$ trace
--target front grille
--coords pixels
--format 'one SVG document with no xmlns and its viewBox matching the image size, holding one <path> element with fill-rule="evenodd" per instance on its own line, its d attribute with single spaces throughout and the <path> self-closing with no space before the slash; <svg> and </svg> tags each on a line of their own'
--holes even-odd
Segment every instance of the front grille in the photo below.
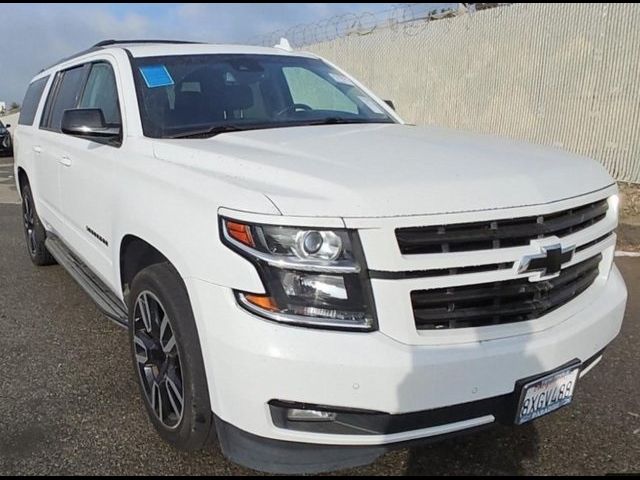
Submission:
<svg viewBox="0 0 640 480">
<path fill-rule="evenodd" d="M 608 209 L 608 203 L 606 199 L 594 203 L 546 215 L 491 221 L 434 226 L 401 228 L 396 230 L 396 236 L 402 254 L 424 254 L 458 252 L 493 249 L 528 245 L 532 239 L 539 239 L 551 236 L 563 237 L 589 227 L 604 218 Z"/>
<path fill-rule="evenodd" d="M 420 330 L 462 328 L 504 324 L 536 319 L 562 306 L 587 289 L 597 278 L 602 255 L 600 254 L 587 260 L 562 270 L 558 277 L 546 281 L 531 282 L 526 278 L 482 284 L 415 291 L 411 295 L 416 327 Z"/>
<path fill-rule="evenodd" d="M 600 243 L 613 236 L 615 231 L 611 231 L 597 238 L 596 239 L 576 247 L 575 252 L 577 253 L 592 247 Z"/>
</svg>

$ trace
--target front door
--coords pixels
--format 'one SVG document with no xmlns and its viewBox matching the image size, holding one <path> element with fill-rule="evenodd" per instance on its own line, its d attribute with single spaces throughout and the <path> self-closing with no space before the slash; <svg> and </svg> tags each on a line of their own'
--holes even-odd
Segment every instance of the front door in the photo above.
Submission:
<svg viewBox="0 0 640 480">
<path fill-rule="evenodd" d="M 114 192 L 117 180 L 118 163 L 123 158 L 119 143 L 99 143 L 90 139 L 65 135 L 62 144 L 65 160 L 60 170 L 61 196 L 69 246 L 109 285 L 116 287 L 117 279 L 112 278 L 114 273 L 112 251 L 117 251 L 118 245 L 113 245 L 112 226 Z M 102 110 L 106 123 L 111 126 L 122 126 L 116 79 L 112 65 L 105 61 L 91 63 L 85 87 L 78 103 L 78 108 L 94 108 Z"/>
</svg>

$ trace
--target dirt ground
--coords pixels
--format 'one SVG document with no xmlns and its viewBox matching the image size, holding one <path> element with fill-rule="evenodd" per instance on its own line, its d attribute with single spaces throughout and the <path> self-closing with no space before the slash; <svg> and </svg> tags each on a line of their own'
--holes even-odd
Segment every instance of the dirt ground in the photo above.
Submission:
<svg viewBox="0 0 640 480">
<path fill-rule="evenodd" d="M 618 229 L 618 249 L 626 251 L 640 252 L 640 185 L 621 182 L 619 183 L 620 193 L 620 225 Z"/>
</svg>

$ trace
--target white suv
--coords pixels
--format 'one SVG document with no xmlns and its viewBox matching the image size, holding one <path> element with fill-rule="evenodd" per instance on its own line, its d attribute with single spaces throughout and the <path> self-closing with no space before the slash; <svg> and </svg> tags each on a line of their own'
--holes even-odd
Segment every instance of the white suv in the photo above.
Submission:
<svg viewBox="0 0 640 480">
<path fill-rule="evenodd" d="M 570 403 L 580 377 L 599 361 L 603 350 L 620 331 L 627 294 L 621 275 L 613 263 L 618 211 L 617 186 L 601 165 L 592 160 L 550 149 L 497 138 L 405 125 L 392 108 L 343 71 L 316 56 L 285 49 L 164 42 L 105 41 L 36 75 L 29 87 L 15 134 L 16 177 L 21 194 L 28 251 L 36 266 L 58 262 L 70 272 L 109 317 L 129 329 L 134 367 L 149 417 L 163 438 L 180 449 L 196 449 L 216 435 L 226 456 L 239 464 L 270 472 L 317 472 L 367 463 L 392 447 L 501 423 L 522 424 Z"/>
</svg>

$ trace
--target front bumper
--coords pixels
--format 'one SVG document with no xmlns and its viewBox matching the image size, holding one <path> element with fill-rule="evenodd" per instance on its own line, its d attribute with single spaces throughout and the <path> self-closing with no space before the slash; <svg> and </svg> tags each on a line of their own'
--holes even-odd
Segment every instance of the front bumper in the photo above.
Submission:
<svg viewBox="0 0 640 480">
<path fill-rule="evenodd" d="M 519 391 L 515 391 L 511 393 L 496 397 L 458 405 L 420 412 L 394 415 L 351 412 L 344 415 L 338 414 L 336 422 L 349 422 L 350 418 L 358 423 L 393 431 L 399 428 L 415 429 L 419 425 L 432 425 L 413 432 L 421 432 L 423 436 L 415 439 L 377 445 L 326 445 L 276 440 L 253 435 L 215 417 L 217 433 L 223 453 L 234 462 L 254 469 L 271 473 L 289 474 L 318 473 L 370 464 L 383 454 L 397 448 L 421 445 L 486 429 L 495 421 L 505 424 L 512 424 L 515 417 Z M 583 363 L 580 378 L 602 359 L 602 352 L 598 352 L 595 356 Z M 319 424 L 320 429 L 333 424 Z M 547 376 L 549 372 L 539 375 L 539 377 Z M 387 435 L 387 439 L 392 439 L 394 435 Z"/>
<path fill-rule="evenodd" d="M 255 317 L 238 307 L 231 290 L 195 279 L 187 279 L 201 339 L 213 409 L 220 422 L 251 436 L 281 442 L 335 446 L 362 446 L 377 447 L 479 427 L 494 422 L 497 415 L 470 416 L 463 421 L 387 434 L 351 435 L 299 431 L 277 427 L 272 419 L 269 401 L 279 400 L 400 414 L 440 409 L 512 394 L 518 380 L 546 372 L 577 358 L 584 362 L 593 357 L 615 338 L 620 329 L 626 301 L 626 289 L 618 269 L 614 266 L 606 282 L 589 295 L 585 308 L 552 327 L 541 331 L 487 341 L 434 345 L 406 345 L 380 332 L 366 333 L 347 333 L 312 330 L 275 324 Z"/>
</svg>

